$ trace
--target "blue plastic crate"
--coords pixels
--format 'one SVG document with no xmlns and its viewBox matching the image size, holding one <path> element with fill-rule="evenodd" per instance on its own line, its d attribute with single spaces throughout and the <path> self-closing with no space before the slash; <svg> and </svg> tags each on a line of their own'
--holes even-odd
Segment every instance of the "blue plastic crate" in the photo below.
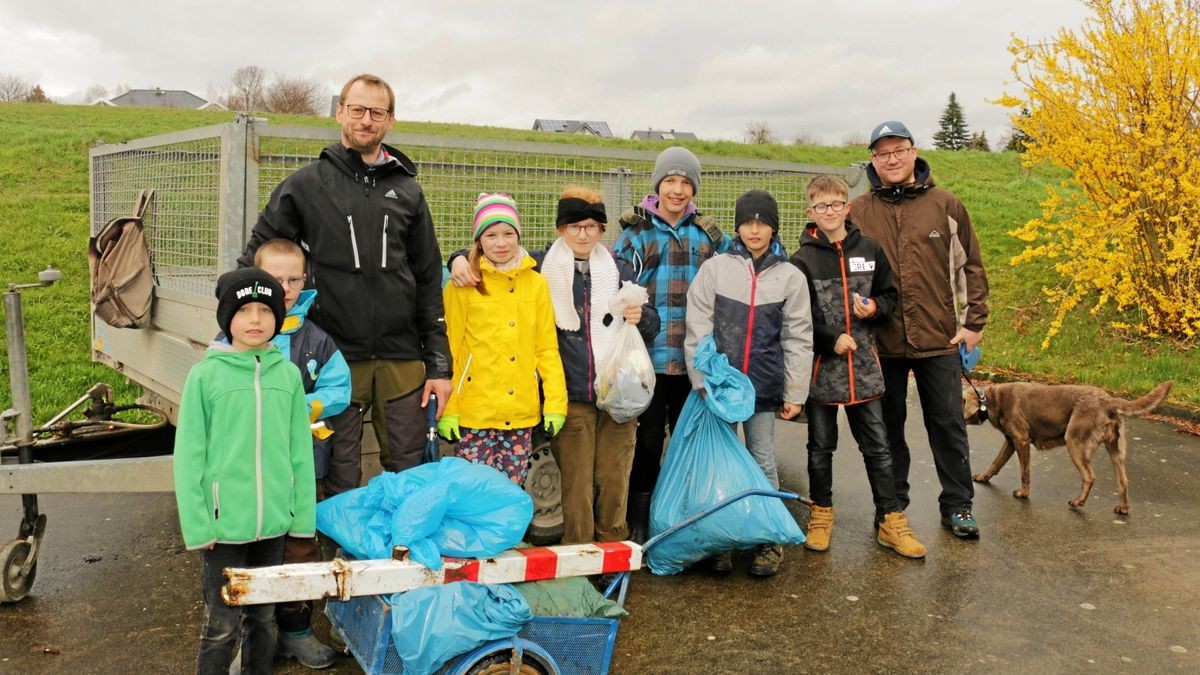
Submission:
<svg viewBox="0 0 1200 675">
<path fill-rule="evenodd" d="M 561 672 L 573 675 L 601 675 L 608 672 L 619 624 L 618 619 L 535 617 L 517 636 L 538 645 L 552 656 Z M 391 634 L 391 607 L 382 596 L 358 596 L 344 602 L 332 599 L 326 601 L 326 613 L 333 627 L 340 633 L 351 652 L 368 675 L 397 675 L 403 672 L 403 665 L 395 649 Z"/>
</svg>

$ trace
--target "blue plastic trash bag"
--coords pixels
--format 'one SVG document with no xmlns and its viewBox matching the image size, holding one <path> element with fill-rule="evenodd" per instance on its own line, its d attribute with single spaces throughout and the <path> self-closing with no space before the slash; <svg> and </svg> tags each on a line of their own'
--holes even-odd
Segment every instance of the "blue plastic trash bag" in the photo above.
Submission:
<svg viewBox="0 0 1200 675">
<path fill-rule="evenodd" d="M 483 557 L 495 555 L 514 546 L 522 540 L 533 514 L 533 504 L 528 494 L 499 471 L 455 457 L 448 457 L 434 463 L 426 463 L 399 473 L 384 472 L 364 486 L 332 497 L 317 504 L 317 527 L 356 559 L 390 559 L 394 545 L 408 546 L 413 560 L 432 569 L 441 569 L 441 556 L 464 557 Z"/>
<path fill-rule="evenodd" d="M 655 535 L 729 497 L 749 489 L 773 489 L 760 468 L 730 425 L 712 412 L 707 404 L 713 397 L 703 398 L 694 390 L 684 406 L 671 439 L 658 481 L 654 490 L 650 514 L 650 534 Z M 752 496 L 733 503 L 659 542 L 644 552 L 649 569 L 656 575 L 670 575 L 715 554 L 765 543 L 798 544 L 805 540 L 803 533 L 781 500 L 773 497 Z"/>
<path fill-rule="evenodd" d="M 704 386 L 707 394 L 705 402 L 714 414 L 729 423 L 743 422 L 754 414 L 755 402 L 755 392 L 749 377 L 729 364 L 727 356 L 717 351 L 714 338 L 710 335 L 702 339 L 697 346 L 694 356 L 695 369 L 704 373 Z"/>
<path fill-rule="evenodd" d="M 405 675 L 426 675 L 436 671 L 453 658 L 491 641 L 515 636 L 534 615 L 524 597 L 510 585 L 485 585 L 469 582 L 457 582 L 441 586 L 424 587 L 392 595 L 387 599 L 391 607 L 391 632 L 396 651 L 403 663 Z"/>
</svg>

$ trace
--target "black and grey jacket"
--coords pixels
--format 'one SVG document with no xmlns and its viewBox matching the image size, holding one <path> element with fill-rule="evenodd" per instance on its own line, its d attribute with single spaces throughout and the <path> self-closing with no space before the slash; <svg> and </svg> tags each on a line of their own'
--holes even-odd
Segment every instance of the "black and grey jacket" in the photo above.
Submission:
<svg viewBox="0 0 1200 675">
<path fill-rule="evenodd" d="M 863 235 L 853 223 L 846 221 L 846 238 L 838 242 L 830 242 L 815 224 L 809 223 L 801 237 L 801 246 L 790 259 L 808 278 L 812 307 L 815 358 L 813 365 L 810 402 L 829 404 L 853 404 L 880 397 L 885 389 L 873 328 L 887 321 L 896 305 L 897 295 L 887 257 L 877 242 Z M 851 309 L 854 293 L 877 302 L 876 314 L 867 320 L 857 319 Z M 835 355 L 834 344 L 842 333 L 849 334 L 855 341 L 858 347 L 845 355 Z"/>
<path fill-rule="evenodd" d="M 257 222 L 238 265 L 249 266 L 259 245 L 275 237 L 298 241 L 308 254 L 309 282 L 320 292 L 310 317 L 333 337 L 348 361 L 375 359 L 424 360 L 428 379 L 452 377 L 452 365 L 445 328 L 441 286 L 441 256 L 430 213 L 411 160 L 397 150 L 385 145 L 386 162 L 367 167 L 359 154 L 336 143 L 324 148 L 317 162 L 301 168 L 277 186 Z"/>
<path fill-rule="evenodd" d="M 712 333 L 718 351 L 727 356 L 731 365 L 747 374 L 755 388 L 756 412 L 775 411 L 784 402 L 803 404 L 808 397 L 812 357 L 812 326 L 808 284 L 795 267 L 787 263 L 783 247 L 776 238 L 758 261 L 753 260 L 739 239 L 734 239 L 727 253 L 718 254 L 702 264 L 687 293 L 686 336 L 684 348 L 688 374 L 695 389 L 703 385 L 703 373 L 695 369 L 694 360 L 697 344 Z"/>
</svg>

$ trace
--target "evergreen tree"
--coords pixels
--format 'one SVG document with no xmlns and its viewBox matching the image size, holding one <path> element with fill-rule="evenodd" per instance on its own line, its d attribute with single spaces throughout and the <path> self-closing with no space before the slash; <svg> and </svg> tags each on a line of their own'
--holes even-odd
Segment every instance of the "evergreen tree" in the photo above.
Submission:
<svg viewBox="0 0 1200 675">
<path fill-rule="evenodd" d="M 967 144 L 966 149 L 982 151 L 987 152 L 991 151 L 990 145 L 986 137 L 986 132 L 981 130 L 980 132 L 971 134 L 970 139 Z"/>
<path fill-rule="evenodd" d="M 939 129 L 933 135 L 935 147 L 939 149 L 954 150 L 960 150 L 966 148 L 970 138 L 962 107 L 958 102 L 955 93 L 951 91 L 947 105 L 939 120 Z"/>
<path fill-rule="evenodd" d="M 35 85 L 31 91 L 25 99 L 26 102 L 33 103 L 51 103 L 53 102 L 45 93 L 40 85 Z"/>
<path fill-rule="evenodd" d="M 1011 151 L 1020 153 L 1025 151 L 1026 147 L 1030 141 L 1030 136 L 1014 124 L 1011 131 L 1009 138 L 1003 149 L 1006 151 Z M 1022 118 L 1029 118 L 1031 114 L 1028 108 L 1023 107 L 1018 115 Z"/>
</svg>

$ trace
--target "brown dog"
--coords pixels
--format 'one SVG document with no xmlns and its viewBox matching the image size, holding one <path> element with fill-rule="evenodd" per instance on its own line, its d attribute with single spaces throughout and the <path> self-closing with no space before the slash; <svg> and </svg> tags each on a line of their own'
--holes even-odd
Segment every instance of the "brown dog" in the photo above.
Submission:
<svg viewBox="0 0 1200 675">
<path fill-rule="evenodd" d="M 1073 507 L 1083 507 L 1095 480 L 1091 459 L 1094 450 L 1103 442 L 1114 465 L 1119 496 L 1114 512 L 1127 515 L 1129 507 L 1123 417 L 1146 414 L 1162 403 L 1174 382 L 1166 381 L 1141 398 L 1131 401 L 1116 398 L 1096 387 L 1077 385 L 1049 385 L 1023 382 L 981 385 L 987 408 L 986 418 L 1005 436 L 1005 442 L 989 468 L 973 476 L 973 481 L 986 483 L 1007 463 L 1015 451 L 1021 464 L 1021 487 L 1013 492 L 1014 497 L 1027 498 L 1030 490 L 1030 444 L 1045 450 L 1065 445 L 1083 481 L 1078 496 L 1068 502 Z M 979 424 L 979 398 L 972 388 L 963 388 L 963 412 L 967 424 Z"/>
</svg>

